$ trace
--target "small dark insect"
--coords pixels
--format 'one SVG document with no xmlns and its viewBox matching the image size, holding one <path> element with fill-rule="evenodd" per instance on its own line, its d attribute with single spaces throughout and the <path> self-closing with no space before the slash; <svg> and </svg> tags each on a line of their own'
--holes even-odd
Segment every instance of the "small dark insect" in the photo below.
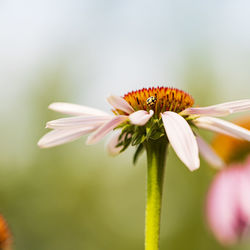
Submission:
<svg viewBox="0 0 250 250">
<path fill-rule="evenodd" d="M 153 96 L 149 97 L 146 101 L 147 105 L 151 107 L 155 105 L 153 104 L 155 104 L 157 100 L 157 96 Z"/>
</svg>

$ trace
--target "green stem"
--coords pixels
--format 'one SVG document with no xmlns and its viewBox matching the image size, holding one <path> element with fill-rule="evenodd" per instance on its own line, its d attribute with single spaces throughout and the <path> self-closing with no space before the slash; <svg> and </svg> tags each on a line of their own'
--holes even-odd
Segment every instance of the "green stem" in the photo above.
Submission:
<svg viewBox="0 0 250 250">
<path fill-rule="evenodd" d="M 155 141 L 149 141 L 146 143 L 147 159 L 148 168 L 147 169 L 147 199 L 146 203 L 145 226 L 145 250 L 159 250 L 160 221 L 161 211 L 162 189 L 164 176 L 164 168 L 165 164 L 167 143 L 166 140 L 159 140 Z"/>
</svg>

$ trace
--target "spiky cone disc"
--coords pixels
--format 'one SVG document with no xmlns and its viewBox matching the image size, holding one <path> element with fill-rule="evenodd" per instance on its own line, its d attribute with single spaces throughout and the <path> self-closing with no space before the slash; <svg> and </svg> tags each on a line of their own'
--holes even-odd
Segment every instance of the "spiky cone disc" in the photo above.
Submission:
<svg viewBox="0 0 250 250">
<path fill-rule="evenodd" d="M 192 96 L 185 92 L 181 90 L 175 88 L 163 87 L 153 87 L 147 89 L 145 88 L 127 93 L 123 98 L 132 106 L 135 111 L 140 110 L 148 110 L 152 109 L 157 117 L 160 117 L 160 113 L 167 111 L 172 111 L 178 113 L 189 107 L 193 106 L 194 102 Z M 157 100 L 151 105 L 148 104 L 147 101 L 150 97 L 152 97 Z M 119 115 L 124 113 L 118 110 Z"/>
</svg>

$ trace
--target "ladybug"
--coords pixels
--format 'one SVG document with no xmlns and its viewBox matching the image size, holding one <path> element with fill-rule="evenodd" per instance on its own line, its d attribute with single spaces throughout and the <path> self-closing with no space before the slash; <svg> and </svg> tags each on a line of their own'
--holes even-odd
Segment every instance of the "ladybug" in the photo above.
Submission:
<svg viewBox="0 0 250 250">
<path fill-rule="evenodd" d="M 147 105 L 151 107 L 154 106 L 157 100 L 157 97 L 156 96 L 153 96 L 149 97 L 146 101 Z"/>
</svg>

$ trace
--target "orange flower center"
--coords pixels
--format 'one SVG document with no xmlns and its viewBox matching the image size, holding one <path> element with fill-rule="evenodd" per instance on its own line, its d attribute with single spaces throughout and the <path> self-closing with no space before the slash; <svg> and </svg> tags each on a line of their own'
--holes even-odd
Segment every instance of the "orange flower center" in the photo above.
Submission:
<svg viewBox="0 0 250 250">
<path fill-rule="evenodd" d="M 147 89 L 145 88 L 127 93 L 123 98 L 132 106 L 135 111 L 140 110 L 145 110 L 149 111 L 151 108 L 158 116 L 162 113 L 166 111 L 172 111 L 178 113 L 189 107 L 193 106 L 194 102 L 193 98 L 187 93 L 181 90 L 175 88 L 161 87 L 153 87 Z"/>
</svg>

